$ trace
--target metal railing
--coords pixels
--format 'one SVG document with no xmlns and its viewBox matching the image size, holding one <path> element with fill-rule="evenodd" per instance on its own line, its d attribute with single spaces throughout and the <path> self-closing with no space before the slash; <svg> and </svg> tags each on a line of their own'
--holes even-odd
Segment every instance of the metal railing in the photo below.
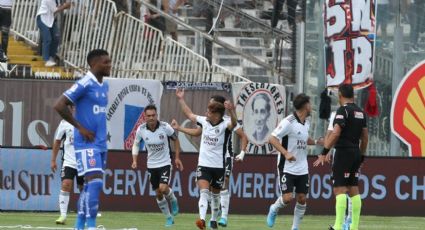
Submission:
<svg viewBox="0 0 425 230">
<path fill-rule="evenodd" d="M 101 48 L 111 52 L 113 39 L 117 25 L 114 21 L 115 15 L 117 14 L 115 4 L 112 0 L 104 0 L 102 1 L 80 1 L 75 5 L 69 11 L 65 13 L 63 18 L 64 24 L 60 55 L 65 63 L 73 67 L 88 68 L 85 57 L 89 51 L 95 48 Z"/>
<path fill-rule="evenodd" d="M 15 0 L 12 10 L 12 15 L 13 17 L 12 22 L 13 24 L 11 29 L 16 35 L 22 38 L 28 42 L 33 45 L 38 45 L 39 34 L 38 29 L 36 23 L 36 17 L 37 11 L 39 7 L 39 1 Z"/>
<path fill-rule="evenodd" d="M 82 1 L 66 12 L 63 17 L 63 30 L 59 55 L 67 66 L 73 69 L 82 71 L 87 70 L 86 55 L 89 51 L 95 48 L 102 48 L 110 52 L 113 62 L 113 76 L 124 78 L 135 78 L 203 82 L 215 82 L 250 81 L 217 65 L 210 66 L 208 60 L 181 44 L 169 38 L 164 38 L 161 31 L 130 15 L 122 12 L 117 14 L 115 4 L 112 0 L 104 0 L 102 1 Z M 37 27 L 35 23 L 36 13 L 39 6 L 39 1 L 33 1 L 17 0 L 13 8 L 14 18 L 13 30 L 17 36 L 23 38 L 36 47 L 39 40 Z"/>
</svg>

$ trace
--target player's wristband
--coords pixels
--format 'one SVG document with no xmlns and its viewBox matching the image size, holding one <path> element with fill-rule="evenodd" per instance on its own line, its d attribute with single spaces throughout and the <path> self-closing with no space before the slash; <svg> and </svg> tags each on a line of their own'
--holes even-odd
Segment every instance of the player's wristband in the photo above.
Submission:
<svg viewBox="0 0 425 230">
<path fill-rule="evenodd" d="M 330 150 L 331 149 L 325 148 L 323 148 L 321 155 L 327 155 Z"/>
</svg>

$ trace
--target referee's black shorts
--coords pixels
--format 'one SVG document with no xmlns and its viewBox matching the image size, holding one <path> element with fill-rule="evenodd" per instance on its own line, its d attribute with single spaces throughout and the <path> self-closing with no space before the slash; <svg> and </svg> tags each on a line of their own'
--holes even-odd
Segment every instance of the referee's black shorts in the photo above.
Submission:
<svg viewBox="0 0 425 230">
<path fill-rule="evenodd" d="M 337 148 L 334 156 L 332 168 L 332 179 L 334 187 L 347 186 L 358 186 L 359 170 L 361 163 L 361 156 L 359 148 Z"/>
</svg>

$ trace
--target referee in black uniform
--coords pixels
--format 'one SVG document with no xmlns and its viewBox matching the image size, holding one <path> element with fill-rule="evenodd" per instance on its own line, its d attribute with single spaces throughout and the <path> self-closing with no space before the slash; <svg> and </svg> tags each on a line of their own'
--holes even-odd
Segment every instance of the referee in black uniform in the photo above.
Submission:
<svg viewBox="0 0 425 230">
<path fill-rule="evenodd" d="M 330 149 L 335 145 L 335 154 L 332 167 L 333 189 L 336 199 L 336 217 L 334 226 L 329 228 L 331 230 L 341 230 L 344 223 L 345 212 L 347 205 L 347 192 L 350 197 L 352 202 L 352 222 L 350 226 L 350 230 L 358 230 L 361 207 L 361 199 L 359 193 L 358 185 L 359 169 L 364 159 L 364 155 L 366 151 L 368 142 L 367 118 L 363 110 L 354 103 L 354 91 L 352 85 L 348 84 L 343 84 L 339 86 L 339 100 L 340 106 L 336 114 L 333 125 L 334 127 L 333 131 L 325 141 L 323 152 L 314 163 L 314 166 L 323 165 L 324 161 L 330 162 L 331 154 L 328 154 Z"/>
</svg>

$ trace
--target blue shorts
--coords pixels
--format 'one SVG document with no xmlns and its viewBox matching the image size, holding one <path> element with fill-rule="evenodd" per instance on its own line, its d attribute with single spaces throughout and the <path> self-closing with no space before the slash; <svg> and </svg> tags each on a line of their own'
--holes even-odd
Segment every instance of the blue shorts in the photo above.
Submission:
<svg viewBox="0 0 425 230">
<path fill-rule="evenodd" d="M 89 173 L 103 173 L 106 166 L 107 152 L 100 151 L 97 149 L 90 148 L 88 149 L 75 150 L 77 165 L 78 176 L 83 176 Z"/>
</svg>

